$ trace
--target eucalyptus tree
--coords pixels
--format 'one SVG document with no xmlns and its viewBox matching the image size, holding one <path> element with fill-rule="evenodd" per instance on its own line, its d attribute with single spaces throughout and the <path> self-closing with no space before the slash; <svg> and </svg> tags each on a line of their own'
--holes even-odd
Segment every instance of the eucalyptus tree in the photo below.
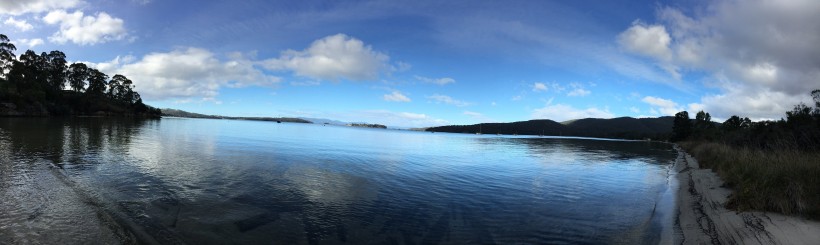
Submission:
<svg viewBox="0 0 820 245">
<path fill-rule="evenodd" d="M 105 74 L 96 69 L 92 68 L 88 68 L 88 82 L 89 84 L 87 89 L 86 94 L 93 95 L 101 95 L 105 94 L 107 79 L 108 81 L 108 75 Z"/>
<path fill-rule="evenodd" d="M 679 141 L 687 139 L 691 135 L 692 129 L 692 124 L 690 120 L 689 115 L 687 111 L 682 111 L 675 114 L 673 125 L 673 134 L 671 140 L 674 141 Z"/>
<path fill-rule="evenodd" d="M 10 80 L 17 85 L 18 89 L 22 89 L 24 91 L 41 91 L 48 86 L 47 73 L 45 69 L 47 63 L 43 57 L 28 49 L 24 54 L 20 56 L 19 60 L 14 62 L 9 73 Z"/>
<path fill-rule="evenodd" d="M 14 51 L 16 51 L 16 48 L 14 44 L 10 42 L 9 38 L 5 34 L 0 34 L 0 77 L 4 78 L 13 63 L 15 59 Z"/>
<path fill-rule="evenodd" d="M 48 84 L 49 89 L 59 91 L 65 88 L 66 79 L 67 77 L 66 56 L 63 52 L 55 50 L 50 52 L 44 57 L 47 62 Z"/>
<path fill-rule="evenodd" d="M 696 114 L 695 127 L 699 129 L 702 129 L 711 128 L 713 125 L 711 121 L 711 117 L 710 114 L 701 110 Z"/>
<path fill-rule="evenodd" d="M 107 85 L 108 87 L 107 94 L 109 98 L 118 100 L 121 96 L 122 92 L 122 82 L 125 78 L 125 77 L 119 74 L 115 74 L 108 83 Z"/>
<path fill-rule="evenodd" d="M 68 76 L 69 86 L 76 92 L 81 92 L 85 89 L 86 81 L 89 76 L 89 68 L 83 63 L 74 63 L 69 66 L 68 71 Z"/>
<path fill-rule="evenodd" d="M 118 74 L 113 76 L 111 80 L 108 85 L 109 88 L 108 93 L 109 97 L 127 104 L 134 104 L 139 96 L 133 90 L 134 86 L 132 81 L 123 75 Z"/>
</svg>

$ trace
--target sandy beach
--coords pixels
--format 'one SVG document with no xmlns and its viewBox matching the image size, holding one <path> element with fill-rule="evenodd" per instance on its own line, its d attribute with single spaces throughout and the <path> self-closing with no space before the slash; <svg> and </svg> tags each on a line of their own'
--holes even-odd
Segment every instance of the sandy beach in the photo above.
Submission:
<svg viewBox="0 0 820 245">
<path fill-rule="evenodd" d="M 818 244 L 820 240 L 820 222 L 773 213 L 757 212 L 738 212 L 726 209 L 725 204 L 732 191 L 724 186 L 724 182 L 710 169 L 700 169 L 697 160 L 677 147 L 679 154 L 675 164 L 679 186 L 677 193 L 677 203 L 678 215 L 676 222 L 677 235 L 673 244 Z"/>
</svg>

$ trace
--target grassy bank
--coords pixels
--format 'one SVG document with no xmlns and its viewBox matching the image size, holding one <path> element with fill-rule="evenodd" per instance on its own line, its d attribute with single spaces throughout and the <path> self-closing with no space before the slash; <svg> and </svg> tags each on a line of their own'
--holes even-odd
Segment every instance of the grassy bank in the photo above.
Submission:
<svg viewBox="0 0 820 245">
<path fill-rule="evenodd" d="M 727 208 L 740 211 L 753 210 L 778 212 L 789 215 L 798 215 L 813 219 L 820 219 L 820 152 L 809 152 L 793 150 L 766 151 L 753 149 L 732 147 L 718 143 L 683 142 L 679 144 L 697 159 L 702 168 L 712 168 L 734 191 L 727 204 Z"/>
</svg>

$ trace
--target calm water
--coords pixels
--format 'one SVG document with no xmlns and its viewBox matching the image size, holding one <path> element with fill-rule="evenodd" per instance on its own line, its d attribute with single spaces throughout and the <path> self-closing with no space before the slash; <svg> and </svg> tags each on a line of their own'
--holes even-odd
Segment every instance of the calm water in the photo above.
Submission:
<svg viewBox="0 0 820 245">
<path fill-rule="evenodd" d="M 625 244 L 655 243 L 668 234 L 672 221 L 672 200 L 669 168 L 676 154 L 670 145 L 657 143 L 558 138 L 533 138 L 415 132 L 316 125 L 244 121 L 168 118 L 144 121 L 101 119 L 28 119 L 0 118 L 0 199 L 0 235 L 17 242 L 42 240 L 77 243 L 118 241 L 123 237 L 105 233 L 116 228 L 104 228 L 97 234 L 75 224 L 85 220 L 103 227 L 125 227 L 161 243 L 218 244 L 233 243 L 264 244 L 504 244 L 561 243 L 584 244 L 616 243 Z M 107 221 L 106 214 L 116 218 Z"/>
</svg>

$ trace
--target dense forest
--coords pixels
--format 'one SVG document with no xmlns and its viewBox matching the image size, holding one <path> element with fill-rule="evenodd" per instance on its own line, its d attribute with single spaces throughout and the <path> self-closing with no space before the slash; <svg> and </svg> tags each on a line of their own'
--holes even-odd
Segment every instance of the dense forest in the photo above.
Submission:
<svg viewBox="0 0 820 245">
<path fill-rule="evenodd" d="M 747 117 L 732 116 L 719 126 L 712 121 L 709 113 L 702 111 L 698 112 L 694 120 L 690 119 L 686 111 L 679 112 L 675 116 L 671 141 L 699 141 L 718 142 L 733 146 L 754 148 L 765 150 L 783 150 L 820 151 L 820 90 L 813 90 L 811 95 L 815 103 L 814 107 L 803 104 L 795 105 L 791 111 L 785 112 L 786 117 L 776 121 L 763 121 L 753 122 Z"/>
<path fill-rule="evenodd" d="M 561 123 L 546 119 L 542 119 L 507 123 L 486 123 L 471 125 L 453 125 L 427 128 L 426 131 L 439 132 L 492 134 L 525 135 L 564 136 L 595 137 L 606 138 L 667 140 L 671 133 L 673 117 L 643 118 L 620 117 L 622 118 L 603 119 L 589 118 L 570 121 Z"/>
<path fill-rule="evenodd" d="M 800 103 L 790 111 L 785 112 L 786 117 L 776 121 L 763 121 L 753 122 L 747 117 L 733 116 L 719 125 L 712 122 L 709 113 L 701 111 L 697 113 L 693 121 L 685 111 L 677 113 L 674 119 L 672 140 L 678 142 L 681 146 L 698 159 L 701 167 L 710 168 L 717 172 L 735 192 L 729 198 L 728 207 L 740 210 L 760 210 L 799 215 L 820 220 L 820 90 L 815 90 L 810 93 L 814 101 L 814 107 Z"/>
<path fill-rule="evenodd" d="M 143 104 L 141 97 L 134 89 L 133 82 L 125 76 L 118 74 L 111 77 L 83 63 L 76 63 L 68 64 L 65 53 L 58 51 L 44 52 L 38 55 L 35 51 L 28 50 L 18 57 L 14 54 L 16 48 L 6 35 L 0 34 L 0 116 L 107 116 L 160 117 L 161 110 Z"/>
</svg>

